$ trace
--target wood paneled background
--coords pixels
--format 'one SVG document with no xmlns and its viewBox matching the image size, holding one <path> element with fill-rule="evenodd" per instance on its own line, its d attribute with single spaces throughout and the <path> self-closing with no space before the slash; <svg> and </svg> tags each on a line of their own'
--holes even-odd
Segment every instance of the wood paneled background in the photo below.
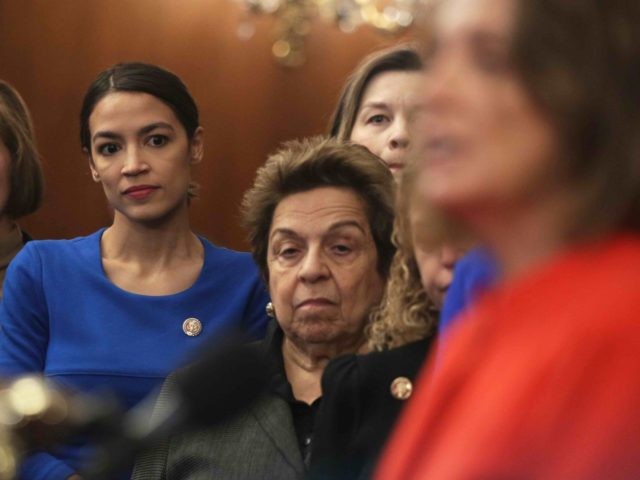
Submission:
<svg viewBox="0 0 640 480">
<path fill-rule="evenodd" d="M 275 63 L 270 51 L 273 38 L 273 19 L 256 18 L 256 34 L 246 42 L 237 38 L 237 27 L 247 14 L 232 0 L 0 0 L 0 77 L 12 83 L 25 98 L 33 115 L 47 182 L 46 203 L 37 213 L 21 221 L 21 225 L 36 238 L 66 238 L 87 234 L 111 222 L 100 186 L 93 183 L 79 146 L 78 112 L 83 94 L 98 72 L 117 62 L 137 60 L 159 64 L 177 73 L 185 82 L 199 105 L 206 138 L 205 160 L 198 168 L 196 179 L 202 186 L 200 196 L 191 206 L 193 228 L 218 244 L 245 250 L 244 234 L 238 225 L 238 206 L 243 193 L 251 183 L 256 169 L 279 143 L 287 139 L 320 133 L 324 131 L 343 82 L 348 74 L 365 54 L 399 40 L 383 37 L 365 28 L 348 35 L 319 21 L 315 22 L 306 43 L 307 64 L 297 69 L 286 69 Z"/>
</svg>

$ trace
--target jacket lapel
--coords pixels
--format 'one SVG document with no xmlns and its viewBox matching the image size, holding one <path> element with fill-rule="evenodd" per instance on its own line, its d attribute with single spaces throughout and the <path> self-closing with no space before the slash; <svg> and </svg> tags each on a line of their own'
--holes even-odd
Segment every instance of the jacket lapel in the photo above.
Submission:
<svg viewBox="0 0 640 480">
<path fill-rule="evenodd" d="M 286 460 L 301 477 L 305 475 L 305 469 L 301 453 L 299 448 L 297 442 L 290 410 L 285 401 L 272 395 L 268 394 L 253 404 L 251 411 L 260 426 Z"/>
</svg>

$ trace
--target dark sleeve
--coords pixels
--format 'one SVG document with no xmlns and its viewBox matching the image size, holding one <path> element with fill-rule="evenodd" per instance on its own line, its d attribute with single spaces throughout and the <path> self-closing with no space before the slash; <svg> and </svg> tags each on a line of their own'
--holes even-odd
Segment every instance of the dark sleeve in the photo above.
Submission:
<svg viewBox="0 0 640 480">
<path fill-rule="evenodd" d="M 311 460 L 310 479 L 345 479 L 368 478 L 399 415 L 406 402 L 393 397 L 390 384 L 399 376 L 414 381 L 432 342 L 430 337 L 395 349 L 365 355 L 341 357 L 329 363 L 322 379 L 323 397 L 314 432 L 314 447 Z"/>
<path fill-rule="evenodd" d="M 358 470 L 360 463 L 351 456 L 352 451 L 351 443 L 358 429 L 361 402 L 357 358 L 354 354 L 333 359 L 327 366 L 322 378 L 322 397 L 320 409 L 317 416 L 314 429 L 313 446 L 309 477 L 313 479 L 329 479 L 352 478 L 353 472 Z"/>
</svg>

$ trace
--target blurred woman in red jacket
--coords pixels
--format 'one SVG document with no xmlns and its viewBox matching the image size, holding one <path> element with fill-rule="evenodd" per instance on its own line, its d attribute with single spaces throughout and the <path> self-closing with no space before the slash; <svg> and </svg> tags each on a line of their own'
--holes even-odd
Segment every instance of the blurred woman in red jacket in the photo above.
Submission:
<svg viewBox="0 0 640 480">
<path fill-rule="evenodd" d="M 419 182 L 425 205 L 457 227 L 481 240 L 499 261 L 504 277 L 452 331 L 436 369 L 427 367 L 377 470 L 378 479 L 640 479 L 640 193 L 640 4 L 621 0 L 443 0 L 435 3 L 427 40 L 424 141 Z"/>
</svg>

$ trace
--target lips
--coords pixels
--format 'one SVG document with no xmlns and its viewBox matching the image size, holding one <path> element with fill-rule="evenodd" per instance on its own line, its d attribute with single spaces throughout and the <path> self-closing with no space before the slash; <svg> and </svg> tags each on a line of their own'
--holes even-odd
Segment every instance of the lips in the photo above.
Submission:
<svg viewBox="0 0 640 480">
<path fill-rule="evenodd" d="M 322 307 L 334 306 L 335 302 L 323 297 L 315 298 L 306 299 L 295 304 L 294 307 L 296 309 L 307 307 L 307 308 Z"/>
<path fill-rule="evenodd" d="M 137 200 L 146 199 L 156 191 L 159 187 L 151 185 L 138 185 L 127 188 L 122 194 Z"/>
<path fill-rule="evenodd" d="M 404 166 L 404 163 L 396 162 L 387 162 L 387 165 L 389 169 L 393 171 L 397 171 L 401 170 Z"/>
</svg>

